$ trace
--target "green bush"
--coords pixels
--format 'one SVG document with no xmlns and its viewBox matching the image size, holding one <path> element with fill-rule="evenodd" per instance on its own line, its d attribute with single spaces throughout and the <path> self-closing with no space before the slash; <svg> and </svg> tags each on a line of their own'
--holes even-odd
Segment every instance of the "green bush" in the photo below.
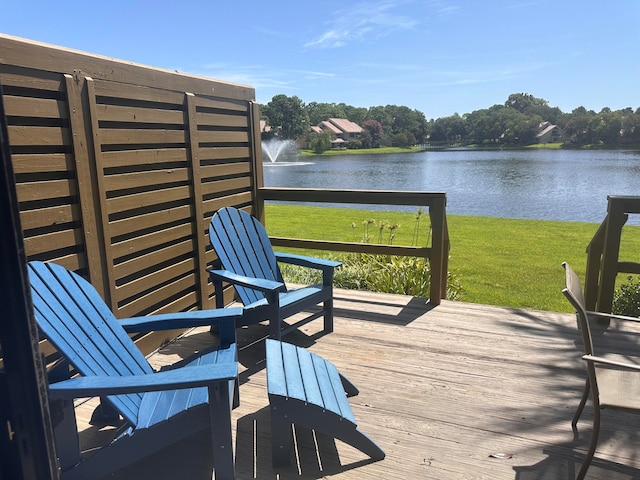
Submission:
<svg viewBox="0 0 640 480">
<path fill-rule="evenodd" d="M 631 275 L 627 277 L 628 283 L 621 285 L 614 293 L 612 312 L 615 314 L 636 317 L 640 317 L 640 279 L 638 278 L 634 279 Z"/>
<path fill-rule="evenodd" d="M 378 254 L 345 254 L 337 259 L 342 262 L 342 266 L 337 269 L 334 276 L 334 286 L 338 288 L 410 295 L 428 298 L 430 294 L 430 267 L 428 262 L 425 258 L 384 255 Z M 283 275 L 287 281 L 302 284 L 310 284 L 322 282 L 319 272 L 304 268 L 287 265 L 281 265 Z M 446 299 L 451 300 L 459 300 L 462 296 L 462 288 L 458 279 L 449 272 L 448 277 Z"/>
</svg>

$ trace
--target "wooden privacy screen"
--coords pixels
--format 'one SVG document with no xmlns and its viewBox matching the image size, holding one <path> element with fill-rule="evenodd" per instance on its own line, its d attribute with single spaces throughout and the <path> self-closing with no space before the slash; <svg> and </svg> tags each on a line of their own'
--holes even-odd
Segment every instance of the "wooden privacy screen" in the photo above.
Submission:
<svg viewBox="0 0 640 480">
<path fill-rule="evenodd" d="M 214 258 L 206 232 L 211 215 L 222 206 L 253 207 L 261 169 L 259 116 L 253 88 L 166 71 L 0 35 L 0 81 L 3 85 L 11 149 L 27 258 L 54 261 L 89 278 L 118 317 L 213 307 L 205 267 Z"/>
</svg>

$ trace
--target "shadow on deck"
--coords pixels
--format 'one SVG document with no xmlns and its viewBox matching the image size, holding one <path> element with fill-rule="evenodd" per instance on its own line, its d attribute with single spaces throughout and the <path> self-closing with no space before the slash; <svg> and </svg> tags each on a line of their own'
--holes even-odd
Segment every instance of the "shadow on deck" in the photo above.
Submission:
<svg viewBox="0 0 640 480">
<path fill-rule="evenodd" d="M 237 479 L 317 479 L 330 477 L 340 479 L 518 479 L 575 479 L 590 438 L 592 413 L 588 403 L 576 436 L 569 425 L 582 391 L 585 375 L 577 346 L 578 337 L 574 315 L 514 309 L 447 301 L 433 308 L 420 298 L 339 290 L 336 294 L 336 332 L 323 336 L 319 320 L 284 338 L 289 342 L 308 348 L 330 360 L 360 388 L 360 394 L 350 400 L 361 430 L 375 440 L 388 455 L 383 461 L 370 462 L 360 451 L 305 429 L 296 429 L 296 462 L 284 469 L 274 470 L 271 466 L 269 414 L 264 367 L 264 338 L 268 332 L 265 324 L 239 330 L 241 405 L 234 413 Z M 639 436 L 633 416 L 605 411 L 600 444 L 587 478 L 621 480 L 640 478 Z M 126 471 L 118 478 L 207 478 L 209 440 L 205 435 L 161 453 Z M 197 329 L 153 355 L 150 363 L 161 366 L 215 341 L 205 329 Z M 603 337 L 637 351 L 640 331 L 623 338 L 608 332 Z M 88 427 L 82 441 L 96 441 L 96 433 L 108 437 L 108 432 Z M 83 411 L 90 412 L 92 401 L 78 406 L 79 421 Z"/>
</svg>

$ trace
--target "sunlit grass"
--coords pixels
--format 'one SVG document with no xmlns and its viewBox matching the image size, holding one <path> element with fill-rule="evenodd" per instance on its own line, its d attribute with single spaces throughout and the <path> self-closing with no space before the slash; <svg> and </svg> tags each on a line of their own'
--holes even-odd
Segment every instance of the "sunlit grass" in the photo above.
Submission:
<svg viewBox="0 0 640 480">
<path fill-rule="evenodd" d="M 563 261 L 569 262 L 582 279 L 586 266 L 586 248 L 599 226 L 594 223 L 525 220 L 448 215 L 448 221 L 451 246 L 449 269 L 461 283 L 463 296 L 462 301 L 484 304 L 565 312 L 572 310 L 560 292 L 564 285 Z M 364 229 L 363 222 L 369 219 L 382 220 L 399 224 L 393 241 L 394 245 L 411 245 L 416 213 L 387 212 L 304 206 L 266 205 L 266 226 L 270 235 L 287 237 L 344 241 L 361 241 Z M 620 259 L 640 261 L 640 227 L 624 227 Z M 426 245 L 429 232 L 428 214 L 421 218 L 419 236 L 421 245 Z M 374 227 L 370 228 L 371 243 L 378 243 Z M 327 252 L 326 256 L 336 255 Z"/>
</svg>

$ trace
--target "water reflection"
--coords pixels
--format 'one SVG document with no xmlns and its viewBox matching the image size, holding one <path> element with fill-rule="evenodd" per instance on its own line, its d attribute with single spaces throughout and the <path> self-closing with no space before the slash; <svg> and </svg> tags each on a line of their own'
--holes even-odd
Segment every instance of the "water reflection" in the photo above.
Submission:
<svg viewBox="0 0 640 480">
<path fill-rule="evenodd" d="M 630 151 L 571 151 L 567 150 L 487 151 L 426 152 L 388 155 L 358 155 L 303 157 L 304 161 L 281 168 L 264 168 L 265 185 L 284 187 L 396 190 L 445 191 L 448 199 L 447 211 L 452 214 L 483 216 L 593 222 L 601 222 L 606 214 L 607 195 L 640 195 L 640 154 Z M 640 225 L 640 220 L 632 217 L 632 223 Z M 403 210 L 413 210 L 410 206 Z"/>
</svg>

